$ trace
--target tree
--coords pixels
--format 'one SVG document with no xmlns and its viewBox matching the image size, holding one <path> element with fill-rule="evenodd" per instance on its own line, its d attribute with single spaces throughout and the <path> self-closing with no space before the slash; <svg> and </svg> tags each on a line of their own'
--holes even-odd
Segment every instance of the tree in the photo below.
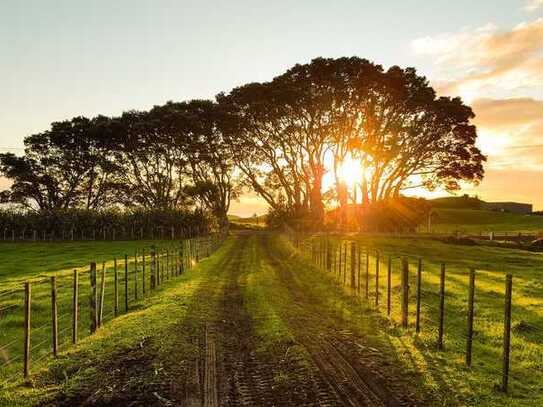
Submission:
<svg viewBox="0 0 543 407">
<path fill-rule="evenodd" d="M 438 98 L 424 77 L 418 76 L 413 68 L 404 69 L 393 67 L 386 71 L 380 66 L 363 59 L 354 57 L 334 59 L 317 58 L 308 64 L 295 66 L 267 83 L 254 83 L 234 89 L 229 95 L 218 95 L 218 102 L 226 107 L 238 118 L 237 125 L 230 132 L 230 143 L 236 163 L 253 189 L 263 197 L 273 209 L 283 212 L 310 211 L 317 222 L 322 220 L 323 209 L 322 181 L 326 171 L 332 167 L 336 181 L 336 196 L 343 207 L 348 201 L 348 194 L 337 170 L 348 153 L 358 159 L 364 175 L 359 181 L 363 204 L 368 204 L 399 196 L 401 192 L 414 187 L 457 189 L 460 181 L 478 183 L 482 178 L 484 157 L 475 146 L 476 130 L 470 123 L 474 113 L 460 99 Z"/>
<path fill-rule="evenodd" d="M 10 153 L 0 154 L 0 167 L 2 174 L 14 182 L 4 198 L 11 202 L 20 204 L 27 208 L 48 210 L 74 207 L 97 208 L 108 202 L 115 185 L 113 178 L 116 168 L 106 152 L 102 130 L 107 118 L 100 116 L 93 119 L 78 117 L 65 121 L 52 123 L 50 130 L 32 135 L 25 139 L 25 154 L 21 158 Z"/>
<path fill-rule="evenodd" d="M 124 188 L 122 202 L 127 206 L 140 206 L 146 208 L 167 209 L 180 208 L 186 204 L 183 192 L 186 176 L 185 169 L 186 163 L 176 143 L 178 138 L 180 125 L 177 121 L 179 117 L 173 117 L 163 108 L 156 106 L 148 112 L 132 111 L 124 112 L 121 117 L 113 118 L 110 124 L 110 132 L 112 136 L 109 143 L 117 164 L 121 169 L 121 177 Z"/>
<path fill-rule="evenodd" d="M 206 100 L 195 100 L 179 106 L 180 112 L 188 117 L 189 123 L 189 135 L 185 138 L 187 142 L 186 149 L 193 185 L 188 190 L 192 196 L 197 197 L 202 203 L 209 210 L 224 224 L 228 223 L 227 214 L 230 206 L 231 200 L 237 198 L 240 192 L 240 186 L 235 175 L 235 165 L 227 139 L 224 134 L 225 128 L 230 128 L 233 117 L 216 103 Z"/>
<path fill-rule="evenodd" d="M 413 68 L 402 69 L 394 67 L 381 74 L 379 80 L 372 83 L 372 88 L 369 93 L 365 86 L 357 88 L 357 92 L 363 95 L 359 106 L 365 121 L 351 143 L 353 152 L 358 156 L 366 176 L 362 183 L 363 202 L 375 202 L 394 197 L 398 197 L 403 190 L 419 187 L 431 189 L 441 186 L 448 190 L 455 190 L 460 187 L 459 181 L 478 183 L 482 179 L 484 172 L 482 164 L 486 159 L 475 145 L 476 135 L 476 128 L 468 122 L 475 116 L 470 108 L 465 106 L 459 98 L 436 97 L 434 91 L 424 77 L 418 76 Z"/>
</svg>

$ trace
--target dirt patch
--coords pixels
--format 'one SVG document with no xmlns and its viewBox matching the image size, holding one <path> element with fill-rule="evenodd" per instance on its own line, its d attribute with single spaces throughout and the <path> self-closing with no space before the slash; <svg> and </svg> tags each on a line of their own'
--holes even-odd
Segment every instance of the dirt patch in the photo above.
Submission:
<svg viewBox="0 0 543 407">
<path fill-rule="evenodd" d="M 100 373 L 98 383 L 94 377 L 88 381 L 82 380 L 76 388 L 65 389 L 52 400 L 40 404 L 40 406 L 101 406 L 106 407 L 123 405 L 142 406 L 163 405 L 160 401 L 160 394 L 164 392 L 163 386 L 153 368 L 155 356 L 151 338 L 146 338 L 134 348 L 124 350 L 115 354 L 99 365 L 95 366 L 96 371 Z M 61 383 L 68 377 L 75 372 L 73 368 L 69 370 L 64 369 L 61 363 L 51 370 L 47 376 L 47 382 Z M 82 360 L 82 366 L 88 367 L 88 361 Z"/>
</svg>

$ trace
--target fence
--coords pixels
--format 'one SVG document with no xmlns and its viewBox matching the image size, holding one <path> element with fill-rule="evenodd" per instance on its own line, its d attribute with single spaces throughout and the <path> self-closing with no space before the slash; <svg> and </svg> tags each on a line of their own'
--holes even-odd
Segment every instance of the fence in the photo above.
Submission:
<svg viewBox="0 0 543 407">
<path fill-rule="evenodd" d="M 490 385 L 507 393 L 513 380 L 523 393 L 539 388 L 543 373 L 538 362 L 543 356 L 543 327 L 539 315 L 527 315 L 526 310 L 514 320 L 513 293 L 513 278 L 511 274 L 499 277 L 485 270 L 461 269 L 454 265 L 432 264 L 433 272 L 425 269 L 427 265 L 422 258 L 416 258 L 361 246 L 358 241 L 326 236 L 306 236 L 290 233 L 289 237 L 294 246 L 317 267 L 331 276 L 352 295 L 367 303 L 394 325 L 403 328 L 403 334 L 415 333 L 417 346 L 423 353 L 446 352 L 454 363 L 463 364 L 472 373 L 487 377 Z M 503 290 L 495 290 L 494 285 L 502 286 Z M 519 351 L 512 356 L 512 347 Z M 490 384 L 498 379 L 500 384 Z"/>
<path fill-rule="evenodd" d="M 112 227 L 90 228 L 86 227 L 80 228 L 75 226 L 59 230 L 61 231 L 47 230 L 41 230 L 29 228 L 3 228 L 0 237 L 4 241 L 85 241 L 108 240 L 153 240 L 157 239 L 164 240 L 180 240 L 197 236 L 207 233 L 208 228 L 204 226 L 195 226 L 187 228 L 182 228 L 173 226 L 135 227 L 128 228 L 124 227 L 116 228 Z"/>
<path fill-rule="evenodd" d="M 218 248 L 226 236 L 226 230 L 217 233 L 176 241 L 166 246 L 137 249 L 120 259 L 116 258 L 99 263 L 91 262 L 88 268 L 76 269 L 72 273 L 26 280 L 20 289 L 0 291 L 0 379 L 11 381 L 22 373 L 27 379 L 33 366 L 38 365 L 48 357 L 56 356 L 60 350 L 77 343 L 79 339 L 93 333 L 106 322 L 119 315 L 128 312 L 135 302 L 148 295 L 164 282 L 182 274 Z"/>
</svg>

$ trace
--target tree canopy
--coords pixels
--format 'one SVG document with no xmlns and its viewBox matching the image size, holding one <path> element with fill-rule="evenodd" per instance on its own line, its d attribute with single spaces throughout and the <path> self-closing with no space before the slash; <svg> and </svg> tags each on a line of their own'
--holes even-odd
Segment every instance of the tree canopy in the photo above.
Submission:
<svg viewBox="0 0 543 407">
<path fill-rule="evenodd" d="M 483 164 L 486 159 L 475 145 L 477 131 L 472 123 L 473 111 L 458 98 L 438 96 L 425 78 L 417 74 L 415 69 L 393 66 L 388 69 L 358 57 L 332 59 L 318 58 L 309 63 L 295 66 L 268 82 L 247 84 L 217 96 L 216 101 L 204 100 L 169 102 L 146 111 L 128 111 L 117 117 L 76 118 L 52 124 L 49 130 L 25 138 L 25 154 L 20 157 L 7 153 L 0 155 L 0 171 L 13 181 L 11 189 L 2 193 L 3 200 L 37 209 L 93 208 L 117 206 L 170 209 L 197 206 L 225 220 L 232 199 L 240 195 L 242 187 L 252 189 L 267 202 L 271 210 L 301 217 L 306 216 L 317 224 L 322 224 L 327 209 L 338 205 L 341 211 L 353 204 L 363 207 L 400 197 L 405 191 L 415 188 L 458 190 L 463 182 L 478 183 L 484 175 Z M 359 167 L 359 178 L 349 185 L 340 172 L 348 157 Z M 325 183 L 326 176 L 334 181 Z"/>
</svg>

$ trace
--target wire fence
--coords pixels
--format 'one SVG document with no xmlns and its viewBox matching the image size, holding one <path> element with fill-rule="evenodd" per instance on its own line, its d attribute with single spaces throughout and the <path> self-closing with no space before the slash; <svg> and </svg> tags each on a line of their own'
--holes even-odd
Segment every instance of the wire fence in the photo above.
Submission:
<svg viewBox="0 0 543 407">
<path fill-rule="evenodd" d="M 363 245 L 355 239 L 348 239 L 337 236 L 320 235 L 306 236 L 288 231 L 288 237 L 299 253 L 331 277 L 350 294 L 361 300 L 378 312 L 394 327 L 398 327 L 404 335 L 416 334 L 414 344 L 425 356 L 429 364 L 438 353 L 445 355 L 448 363 L 482 377 L 489 387 L 514 395 L 523 396 L 538 389 L 543 378 L 543 318 L 524 306 L 529 299 L 513 293 L 513 275 L 465 268 L 454 264 L 437 263 L 403 253 L 399 254 Z"/>
<path fill-rule="evenodd" d="M 60 351 L 76 343 L 80 339 L 93 333 L 103 324 L 121 314 L 128 312 L 135 303 L 149 294 L 163 283 L 180 275 L 191 268 L 202 259 L 212 254 L 223 242 L 227 234 L 226 230 L 215 233 L 173 241 L 146 249 L 138 248 L 120 258 L 115 258 L 97 263 L 93 262 L 87 267 L 75 269 L 70 273 L 64 273 L 25 281 L 20 288 L 0 291 L 0 379 L 4 384 L 23 376 L 27 378 L 31 372 Z"/>
<path fill-rule="evenodd" d="M 208 233 L 208 228 L 205 226 L 181 227 L 174 225 L 169 226 L 121 227 L 100 227 L 96 228 L 88 227 L 79 227 L 75 226 L 58 229 L 40 229 L 28 227 L 3 227 L 0 231 L 0 239 L 4 241 L 29 241 L 33 242 L 42 241 L 85 241 L 110 240 L 114 241 L 119 240 L 181 240 Z"/>
</svg>

